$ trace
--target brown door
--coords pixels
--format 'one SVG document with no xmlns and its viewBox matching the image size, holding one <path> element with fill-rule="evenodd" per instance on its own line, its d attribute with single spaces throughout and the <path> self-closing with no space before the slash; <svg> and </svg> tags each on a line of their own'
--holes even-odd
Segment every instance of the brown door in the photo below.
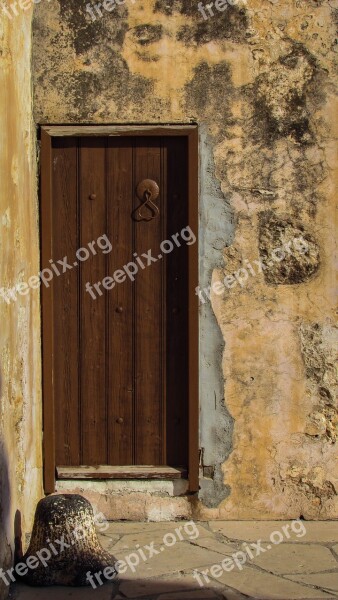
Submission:
<svg viewBox="0 0 338 600">
<path fill-rule="evenodd" d="M 47 262 L 48 250 L 43 249 L 43 268 L 53 271 L 53 278 L 45 270 L 42 280 L 49 279 L 43 293 L 44 338 L 52 336 L 51 383 L 52 402 L 45 410 L 53 409 L 55 466 L 58 473 L 75 471 L 81 467 L 116 466 L 168 466 L 187 471 L 189 460 L 189 317 L 188 272 L 189 250 L 196 243 L 196 233 L 189 225 L 188 196 L 188 141 L 186 137 L 53 137 L 50 149 L 50 231 L 44 232 L 42 240 L 51 251 Z M 42 223 L 46 219 L 42 197 Z"/>
</svg>

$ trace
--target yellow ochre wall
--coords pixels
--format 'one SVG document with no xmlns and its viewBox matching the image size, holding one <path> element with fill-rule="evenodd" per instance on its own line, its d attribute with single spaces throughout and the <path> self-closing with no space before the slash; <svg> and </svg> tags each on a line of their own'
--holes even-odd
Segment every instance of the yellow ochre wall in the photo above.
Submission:
<svg viewBox="0 0 338 600">
<path fill-rule="evenodd" d="M 15 533 L 19 536 L 21 528 L 24 541 L 26 532 L 30 531 L 36 503 L 42 496 L 41 441 L 42 434 L 41 417 L 40 313 L 38 289 L 28 295 L 22 295 L 9 304 L 1 297 L 0 302 L 0 374 L 1 378 L 0 403 L 0 566 L 8 568 L 13 558 Z M 3 14 L 0 18 L 1 69 L 0 74 L 0 183 L 0 287 L 8 288 L 25 281 L 39 270 L 38 222 L 35 148 L 35 133 L 32 114 L 31 75 L 31 14 L 22 11 L 11 23 Z M 6 597 L 7 589 L 4 583 L 0 580 L 0 597 Z"/>
</svg>

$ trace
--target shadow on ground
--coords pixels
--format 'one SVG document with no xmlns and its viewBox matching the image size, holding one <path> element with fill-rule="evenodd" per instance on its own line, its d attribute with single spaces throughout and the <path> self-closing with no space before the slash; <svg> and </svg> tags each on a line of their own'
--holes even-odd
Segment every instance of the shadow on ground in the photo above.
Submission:
<svg viewBox="0 0 338 600">
<path fill-rule="evenodd" d="M 10 593 L 10 600 L 61 600 L 65 599 L 80 600 L 118 600 L 122 599 L 137 600 L 229 600 L 241 600 L 248 597 L 229 589 L 228 591 L 211 589 L 206 587 L 200 588 L 196 581 L 196 585 L 189 584 L 177 581 L 153 580 L 139 580 L 127 581 L 121 582 L 120 590 L 116 593 L 113 589 L 112 584 L 108 583 L 95 589 L 91 587 L 79 587 L 75 588 L 67 587 L 32 587 L 19 583 L 12 586 Z"/>
</svg>

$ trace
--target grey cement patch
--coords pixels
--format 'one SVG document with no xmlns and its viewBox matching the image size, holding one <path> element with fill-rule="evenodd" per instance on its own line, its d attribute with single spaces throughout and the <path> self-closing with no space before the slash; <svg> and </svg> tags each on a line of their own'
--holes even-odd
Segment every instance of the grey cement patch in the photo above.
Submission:
<svg viewBox="0 0 338 600">
<path fill-rule="evenodd" d="M 229 490 L 223 483 L 222 464 L 231 451 L 232 443 L 233 420 L 226 408 L 224 400 L 224 383 L 221 365 L 224 346 L 224 341 L 213 312 L 210 302 L 207 298 L 205 303 L 200 305 L 200 447 L 202 451 L 202 464 L 210 469 L 205 468 L 203 473 L 211 476 L 201 477 L 200 484 L 201 488 L 199 498 L 207 507 L 215 507 L 229 494 Z M 199 236 L 200 241 L 199 254 L 200 265 L 199 280 L 201 289 L 210 287 L 212 273 L 215 268 L 223 266 L 223 249 L 232 243 L 235 226 L 232 210 L 227 197 L 222 193 L 219 181 L 215 178 L 215 169 L 211 142 L 205 127 L 200 127 L 200 213 Z"/>
</svg>

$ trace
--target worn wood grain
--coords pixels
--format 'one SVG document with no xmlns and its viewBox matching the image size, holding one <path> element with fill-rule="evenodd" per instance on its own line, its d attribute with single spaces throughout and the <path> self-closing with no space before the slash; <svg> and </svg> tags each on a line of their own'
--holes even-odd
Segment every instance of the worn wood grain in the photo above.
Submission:
<svg viewBox="0 0 338 600">
<path fill-rule="evenodd" d="M 140 126 L 134 125 L 85 125 L 81 126 L 73 125 L 46 125 L 41 127 L 41 130 L 54 137 L 77 136 L 124 136 L 143 136 L 147 135 L 158 136 L 186 136 L 188 132 L 198 129 L 195 124 L 180 124 L 163 126 L 149 125 Z"/>
<path fill-rule="evenodd" d="M 107 383 L 108 447 L 108 463 L 112 465 L 133 464 L 134 426 L 133 400 L 134 390 L 133 365 L 133 334 L 134 330 L 133 317 L 133 283 L 123 271 L 118 275 L 122 276 L 121 283 L 115 283 L 113 288 L 108 292 L 107 314 L 109 343 L 107 358 L 108 379 Z M 109 140 L 107 151 L 107 180 L 108 184 L 107 195 L 108 234 L 114 250 L 108 255 L 108 276 L 112 275 L 133 260 L 133 221 L 132 217 L 133 185 L 133 147 L 129 140 L 128 139 Z"/>
<path fill-rule="evenodd" d="M 59 479 L 146 479 L 176 479 L 185 478 L 187 474 L 186 469 L 175 468 L 156 466 L 103 466 L 94 467 L 90 466 L 80 466 L 76 468 L 61 466 L 57 468 L 57 474 Z"/>
<path fill-rule="evenodd" d="M 79 357 L 78 334 L 79 330 L 78 307 L 78 280 L 79 272 L 77 268 L 68 269 L 63 273 L 63 267 L 57 261 L 66 257 L 70 261 L 74 260 L 78 246 L 77 173 L 77 140 L 73 138 L 62 139 L 58 138 L 53 141 L 53 253 L 52 257 L 60 275 L 55 274 L 52 285 L 53 293 L 54 317 L 53 321 L 55 350 L 54 357 L 54 394 L 56 433 L 56 464 L 78 464 L 80 460 L 79 394 L 79 384 L 78 380 L 79 366 Z"/>
<path fill-rule="evenodd" d="M 149 178 L 159 184 L 160 196 L 155 200 L 161 212 L 149 221 L 139 220 L 135 222 L 135 251 L 140 257 L 150 251 L 157 260 L 148 265 L 148 258 L 143 258 L 146 268 L 140 271 L 134 284 L 135 306 L 135 418 L 136 425 L 135 438 L 135 464 L 163 464 L 165 453 L 163 431 L 164 406 L 162 325 L 164 308 L 162 291 L 163 257 L 159 258 L 162 238 L 163 200 L 161 174 L 161 139 L 143 138 L 136 142 L 134 163 L 135 167 L 134 176 L 136 185 L 144 179 Z M 140 199 L 134 194 L 134 210 L 140 205 Z M 144 208 L 142 214 L 151 216 L 151 211 Z"/>
<path fill-rule="evenodd" d="M 90 253 L 89 257 L 79 264 L 80 274 L 80 348 L 81 358 L 79 375 L 81 383 L 81 431 L 82 435 L 81 450 L 81 461 L 94 464 L 107 463 L 107 414 L 106 391 L 106 342 L 107 338 L 106 317 L 106 291 L 101 285 L 95 299 L 86 291 L 85 286 L 87 282 L 96 283 L 102 281 L 106 274 L 106 255 L 97 249 L 97 254 Z M 106 189 L 105 140 L 101 141 L 94 138 L 81 138 L 80 142 L 79 167 L 79 211 L 80 243 L 82 247 L 87 247 L 90 242 L 95 241 L 106 233 Z M 92 201 L 89 196 L 94 193 L 96 198 Z"/>
</svg>

